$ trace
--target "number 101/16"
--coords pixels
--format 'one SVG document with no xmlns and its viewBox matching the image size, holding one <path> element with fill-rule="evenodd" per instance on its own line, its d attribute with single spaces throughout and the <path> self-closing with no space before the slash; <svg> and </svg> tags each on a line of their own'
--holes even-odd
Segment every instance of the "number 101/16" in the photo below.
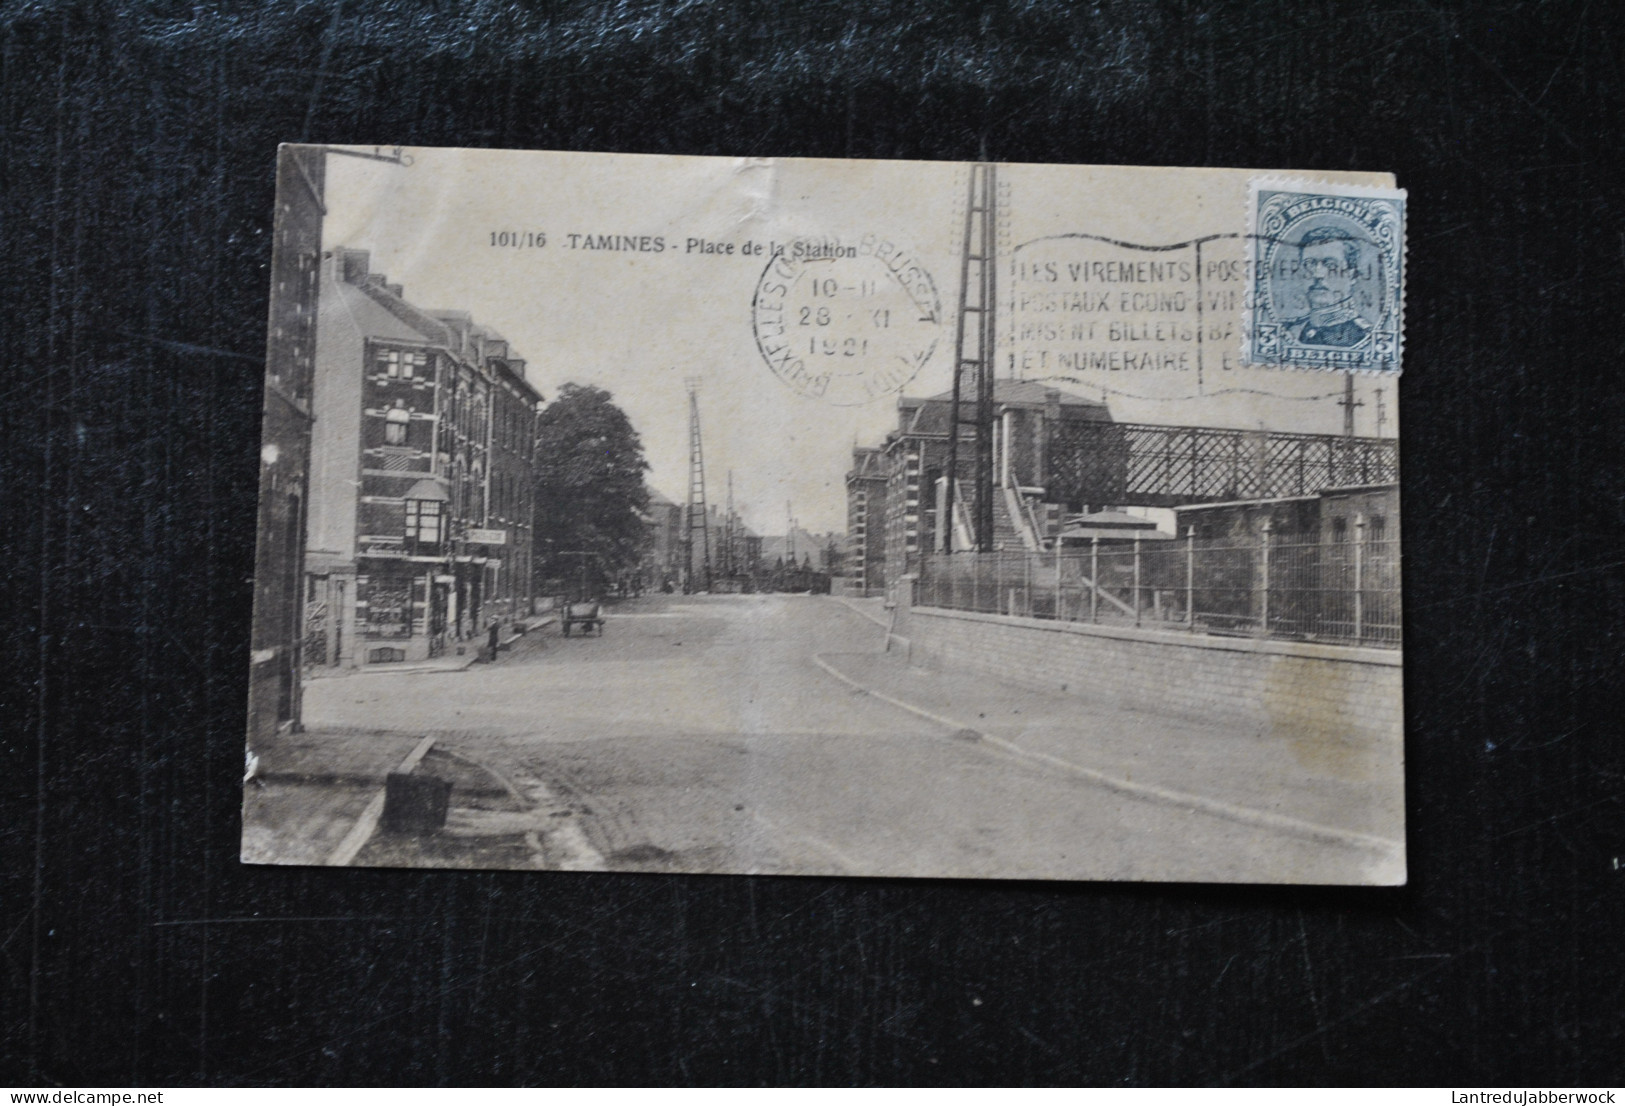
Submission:
<svg viewBox="0 0 1625 1106">
<path fill-rule="evenodd" d="M 490 243 L 491 247 L 538 248 L 545 247 L 547 240 L 545 232 L 490 231 Z"/>
</svg>

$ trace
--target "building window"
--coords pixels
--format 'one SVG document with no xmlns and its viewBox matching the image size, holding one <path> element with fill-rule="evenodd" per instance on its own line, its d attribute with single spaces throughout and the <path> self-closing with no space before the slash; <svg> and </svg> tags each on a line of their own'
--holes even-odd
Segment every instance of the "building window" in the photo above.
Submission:
<svg viewBox="0 0 1625 1106">
<path fill-rule="evenodd" d="M 436 500 L 419 500 L 409 499 L 405 501 L 406 510 L 405 521 L 405 536 L 408 540 L 421 544 L 437 545 L 441 540 L 442 522 L 442 503 Z"/>
<path fill-rule="evenodd" d="M 410 413 L 402 407 L 396 407 L 386 411 L 385 444 L 398 446 L 406 444 Z"/>
<path fill-rule="evenodd" d="M 1348 533 L 1347 519 L 1344 517 L 1337 517 L 1332 520 L 1331 536 L 1334 543 L 1343 543 L 1347 541 Z"/>
<path fill-rule="evenodd" d="M 428 361 L 425 353 L 397 350 L 379 350 L 377 357 L 378 368 L 388 377 L 407 380 L 426 375 L 423 371 Z"/>
<path fill-rule="evenodd" d="M 1369 521 L 1367 532 L 1368 539 L 1372 541 L 1380 541 L 1385 539 L 1385 517 L 1381 515 L 1374 515 Z"/>
</svg>

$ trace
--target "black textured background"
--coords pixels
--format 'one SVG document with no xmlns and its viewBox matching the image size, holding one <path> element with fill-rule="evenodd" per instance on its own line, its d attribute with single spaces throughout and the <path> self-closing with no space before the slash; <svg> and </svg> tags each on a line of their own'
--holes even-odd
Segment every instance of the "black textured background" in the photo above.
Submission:
<svg viewBox="0 0 1625 1106">
<path fill-rule="evenodd" d="M 552 5 L 348 2 L 251 5 L 7 3 L 0 11 L 0 578 L 6 632 L 0 642 L 0 1083 L 920 1082 L 1617 1084 L 1625 1069 L 1621 743 L 1621 458 L 1625 192 L 1617 175 L 1625 38 L 1613 5 L 1265 2 L 1231 6 L 1131 0 L 1091 4 L 625 3 Z M 241 868 L 236 860 L 273 155 L 279 140 L 677 152 L 1393 170 L 1410 193 L 1410 283 L 1404 416 L 1410 887 L 1400 891 L 583 875 L 456 874 Z"/>
</svg>

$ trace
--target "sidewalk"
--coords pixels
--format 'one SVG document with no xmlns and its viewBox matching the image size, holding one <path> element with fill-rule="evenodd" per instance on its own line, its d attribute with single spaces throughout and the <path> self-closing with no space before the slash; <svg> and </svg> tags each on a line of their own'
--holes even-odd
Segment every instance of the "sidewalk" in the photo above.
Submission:
<svg viewBox="0 0 1625 1106">
<path fill-rule="evenodd" d="M 320 866 L 597 869 L 604 863 L 571 816 L 576 810 L 539 781 L 531 780 L 525 790 L 457 748 L 460 736 L 337 729 L 280 736 L 259 753 L 259 771 L 245 787 L 243 862 Z M 417 771 L 452 783 L 451 802 L 444 827 L 436 834 L 393 834 L 379 830 L 386 777 L 396 771 Z"/>
<path fill-rule="evenodd" d="M 981 675 L 929 671 L 907 665 L 898 654 L 822 654 L 815 659 L 834 675 L 852 685 L 943 725 L 945 737 L 981 741 L 993 755 L 1013 755 L 1046 770 L 1070 771 L 1103 786 L 1157 802 L 1205 810 L 1231 819 L 1317 836 L 1395 840 L 1395 827 L 1403 825 L 1403 791 L 1397 761 L 1388 750 L 1331 748 L 1309 759 L 1281 738 L 1218 724 L 1123 710 L 1090 701 L 1086 696 L 1027 691 Z"/>
<path fill-rule="evenodd" d="M 392 675 L 461 672 L 478 662 L 484 649 L 484 638 L 463 641 L 464 653 L 458 656 L 455 652 L 435 658 L 396 664 L 362 665 L 354 668 L 336 668 L 317 666 L 306 669 L 304 680 L 317 680 L 349 677 L 363 675 Z M 499 653 L 508 650 L 528 633 L 532 633 L 558 622 L 556 613 L 547 613 L 511 623 L 507 632 L 499 637 Z"/>
<path fill-rule="evenodd" d="M 395 770 L 421 740 L 421 735 L 356 731 L 310 731 L 283 735 L 255 750 L 260 760 L 256 780 L 245 784 L 243 861 L 322 865 L 341 843 L 382 788 L 387 774 Z"/>
</svg>

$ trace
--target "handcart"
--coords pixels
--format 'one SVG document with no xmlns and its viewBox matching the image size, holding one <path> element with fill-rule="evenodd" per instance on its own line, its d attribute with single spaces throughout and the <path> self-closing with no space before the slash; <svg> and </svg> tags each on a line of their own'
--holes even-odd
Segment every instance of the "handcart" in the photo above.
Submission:
<svg viewBox="0 0 1625 1106">
<path fill-rule="evenodd" d="M 565 637 L 571 636 L 572 627 L 579 629 L 583 634 L 594 630 L 598 636 L 602 636 L 604 620 L 599 599 L 590 599 L 570 602 L 565 605 L 561 617 L 562 632 Z"/>
</svg>

